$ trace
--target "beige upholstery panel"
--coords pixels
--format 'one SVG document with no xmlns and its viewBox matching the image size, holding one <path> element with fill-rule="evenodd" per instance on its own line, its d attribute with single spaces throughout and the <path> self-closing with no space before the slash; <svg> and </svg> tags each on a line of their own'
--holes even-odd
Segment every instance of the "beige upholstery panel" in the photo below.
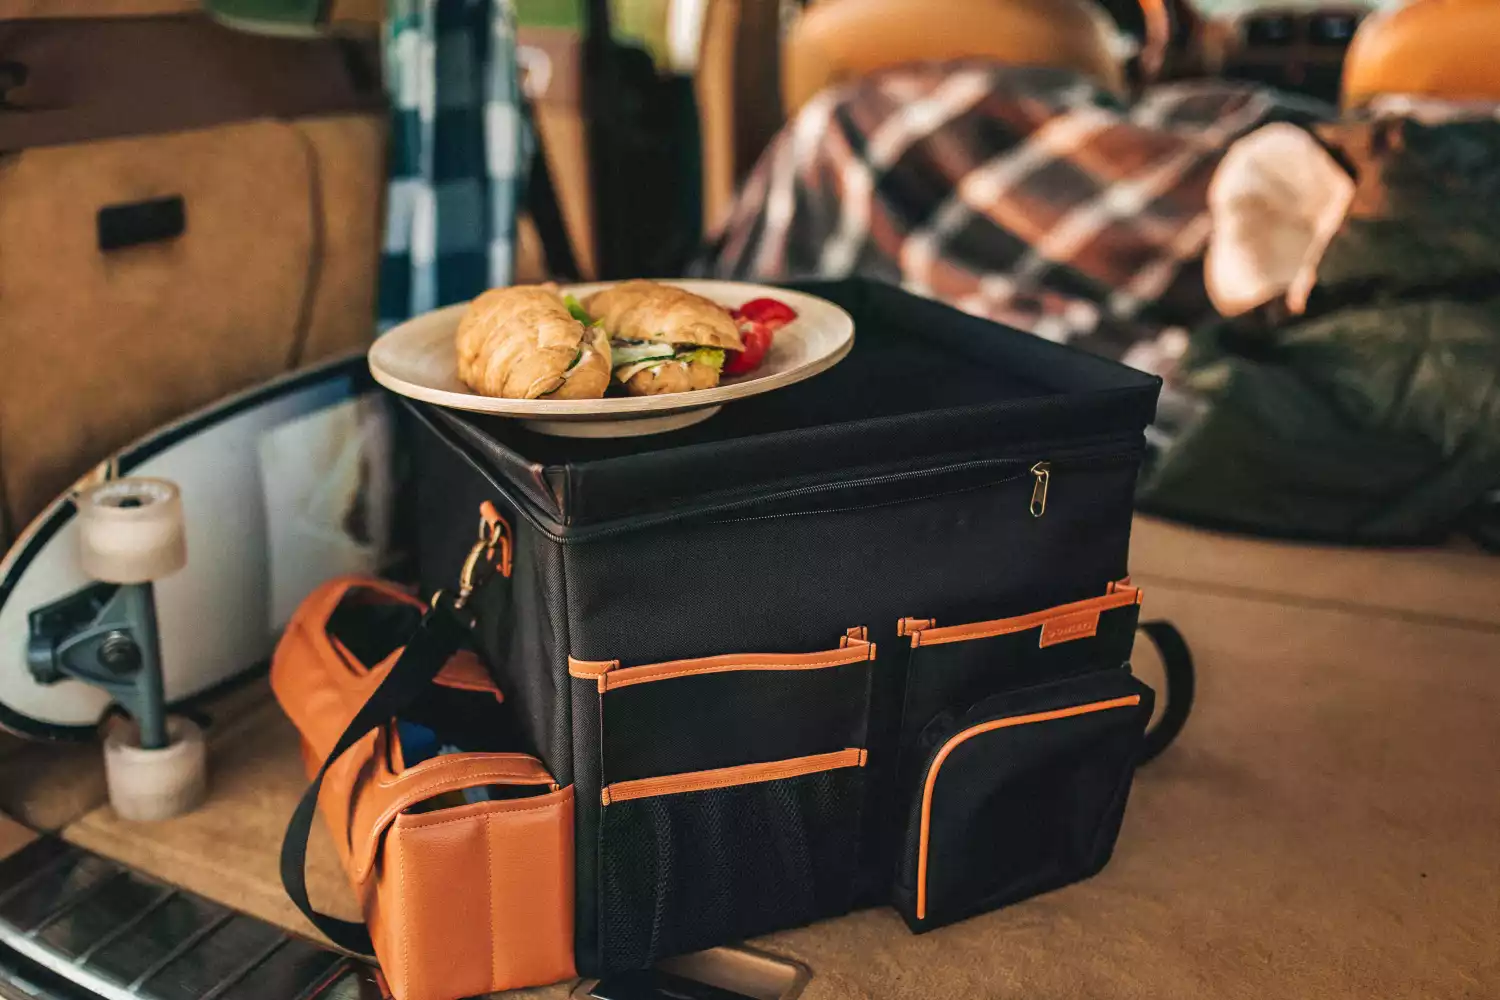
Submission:
<svg viewBox="0 0 1500 1000">
<path fill-rule="evenodd" d="M 92 465 L 162 423 L 305 362 L 371 337 L 380 167 L 378 128 L 369 121 L 296 124 L 258 121 L 174 134 L 30 149 L 0 159 L 0 317 L 5 363 L 0 366 L 0 478 L 11 532 L 16 530 Z M 173 239 L 105 252 L 98 250 L 96 219 L 100 207 L 173 195 L 185 199 L 185 233 Z"/>
<path fill-rule="evenodd" d="M 294 365 L 332 356 L 366 344 L 373 334 L 386 185 L 385 165 L 387 122 L 384 116 L 351 115 L 298 120 L 294 125 L 312 146 L 319 192 L 321 262 L 313 295 L 310 325 Z"/>
</svg>

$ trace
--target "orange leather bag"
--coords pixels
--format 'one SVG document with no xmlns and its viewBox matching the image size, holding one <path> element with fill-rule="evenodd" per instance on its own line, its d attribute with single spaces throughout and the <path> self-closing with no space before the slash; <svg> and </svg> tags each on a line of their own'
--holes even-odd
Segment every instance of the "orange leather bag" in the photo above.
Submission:
<svg viewBox="0 0 1500 1000">
<path fill-rule="evenodd" d="M 356 951 L 374 951 L 396 1000 L 445 1000 L 562 980 L 573 977 L 573 788 L 559 788 L 540 760 L 527 754 L 503 752 L 447 752 L 407 766 L 396 726 L 382 706 L 392 687 L 385 684 L 405 649 L 399 646 L 367 664 L 369 644 L 342 641 L 330 621 L 353 610 L 418 617 L 427 607 L 390 583 L 344 577 L 327 583 L 305 601 L 291 622 L 272 662 L 271 681 L 276 697 L 303 737 L 304 758 L 315 782 L 297 817 L 308 822 L 283 845 L 283 876 L 300 885 L 313 802 L 325 818 L 366 918 L 366 926 L 319 915 L 314 920 L 337 943 Z M 444 655 L 436 677 L 394 680 L 409 687 L 405 701 L 419 706 L 424 693 L 443 700 L 441 712 L 481 716 L 500 707 L 504 697 L 472 652 Z"/>
</svg>

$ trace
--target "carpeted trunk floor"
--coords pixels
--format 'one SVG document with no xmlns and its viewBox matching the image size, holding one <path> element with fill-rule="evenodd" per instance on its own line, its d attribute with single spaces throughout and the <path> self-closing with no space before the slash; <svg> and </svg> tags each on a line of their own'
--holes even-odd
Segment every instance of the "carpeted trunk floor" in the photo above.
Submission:
<svg viewBox="0 0 1500 1000">
<path fill-rule="evenodd" d="M 1173 619 L 1189 639 L 1200 667 L 1198 706 L 1180 743 L 1139 775 L 1115 859 L 1090 882 L 920 937 L 911 935 L 893 911 L 874 910 L 763 939 L 762 948 L 801 960 L 815 971 L 807 999 L 992 997 L 1025 1000 L 1265 998 L 1495 998 L 1500 989 L 1500 624 L 1366 604 L 1357 592 L 1337 601 L 1143 574 L 1147 617 Z M 212 800 L 194 815 L 152 826 L 121 823 L 104 806 L 69 825 L 67 838 L 287 927 L 309 930 L 280 890 L 276 861 L 283 826 L 305 783 L 292 729 L 267 701 L 215 734 Z M 347 916 L 351 901 L 321 826 L 310 861 L 313 898 Z M 1476 586 L 1500 586 L 1500 559 Z M 534 992 L 561 998 L 567 986 Z"/>
</svg>

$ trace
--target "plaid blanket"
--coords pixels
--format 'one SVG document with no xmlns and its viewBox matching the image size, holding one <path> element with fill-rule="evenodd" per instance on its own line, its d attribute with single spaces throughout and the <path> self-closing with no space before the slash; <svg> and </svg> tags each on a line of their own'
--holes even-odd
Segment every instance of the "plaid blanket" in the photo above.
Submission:
<svg viewBox="0 0 1500 1000">
<path fill-rule="evenodd" d="M 963 62 L 902 67 L 817 96 L 775 139 L 753 172 L 699 273 L 744 279 L 870 275 L 1052 340 L 1069 342 L 1167 376 L 1187 343 L 1184 330 L 1215 316 L 1203 286 L 1202 258 L 1210 230 L 1205 191 L 1227 145 L 1270 120 L 1309 123 L 1333 116 L 1327 105 L 1261 88 L 1208 81 L 1160 86 L 1130 106 L 1070 71 Z"/>
<path fill-rule="evenodd" d="M 529 163 L 529 137 L 519 96 L 514 15 L 511 0 L 388 0 L 384 53 L 386 78 L 393 108 L 387 219 L 379 282 L 379 320 L 382 329 L 409 316 L 472 297 L 490 287 L 510 284 L 513 271 L 513 248 L 522 164 Z"/>
</svg>

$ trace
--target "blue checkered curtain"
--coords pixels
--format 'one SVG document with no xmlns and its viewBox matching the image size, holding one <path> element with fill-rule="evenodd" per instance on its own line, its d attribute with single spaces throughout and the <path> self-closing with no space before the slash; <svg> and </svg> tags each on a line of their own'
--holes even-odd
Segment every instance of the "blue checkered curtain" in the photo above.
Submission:
<svg viewBox="0 0 1500 1000">
<path fill-rule="evenodd" d="M 470 298 L 487 288 L 507 284 L 512 280 L 516 215 L 523 164 L 529 162 L 530 142 L 521 109 L 517 72 L 514 11 L 511 0 L 388 0 L 384 60 L 393 109 L 387 221 L 378 288 L 381 329 L 419 313 Z"/>
</svg>

